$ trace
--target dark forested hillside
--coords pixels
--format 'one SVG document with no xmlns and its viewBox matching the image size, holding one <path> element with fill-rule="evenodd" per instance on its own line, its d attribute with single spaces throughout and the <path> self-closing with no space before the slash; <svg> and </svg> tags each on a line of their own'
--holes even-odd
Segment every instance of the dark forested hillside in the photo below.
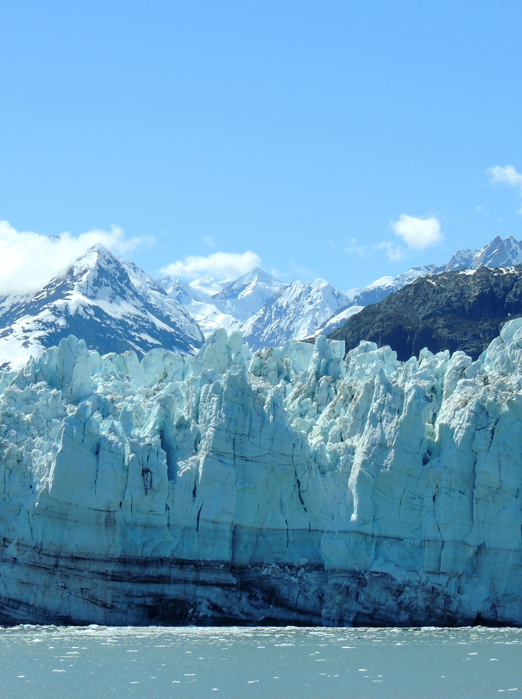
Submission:
<svg viewBox="0 0 522 699">
<path fill-rule="evenodd" d="M 522 315 L 522 265 L 508 268 L 494 269 L 482 267 L 474 271 L 445 272 L 438 275 L 420 278 L 376 304 L 368 306 L 359 313 L 349 318 L 345 325 L 333 332 L 329 338 L 346 341 L 346 351 L 355 347 L 363 340 L 375 341 L 379 346 L 390 345 L 397 353 L 399 359 L 404 361 L 426 347 L 434 353 L 443 350 L 462 350 L 476 359 L 480 354 L 498 334 L 506 321 Z"/>
</svg>

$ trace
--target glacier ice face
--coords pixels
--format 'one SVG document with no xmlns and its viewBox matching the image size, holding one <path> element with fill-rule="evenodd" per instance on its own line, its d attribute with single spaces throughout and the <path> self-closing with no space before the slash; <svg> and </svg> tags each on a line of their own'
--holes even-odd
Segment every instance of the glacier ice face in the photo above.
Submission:
<svg viewBox="0 0 522 699">
<path fill-rule="evenodd" d="M 475 363 L 463 353 L 422 354 L 402 364 L 389 348 L 363 343 L 344 358 L 344 344 L 319 337 L 315 344 L 293 342 L 252 355 L 239 333 L 215 332 L 193 358 L 154 348 L 140 360 L 134 352 L 101 356 L 71 336 L 20 371 L 0 374 L 0 621 L 7 623 L 60 621 L 86 623 L 256 623 L 389 624 L 522 623 L 521 569 L 522 565 L 522 320 L 507 323 L 501 335 Z"/>
</svg>

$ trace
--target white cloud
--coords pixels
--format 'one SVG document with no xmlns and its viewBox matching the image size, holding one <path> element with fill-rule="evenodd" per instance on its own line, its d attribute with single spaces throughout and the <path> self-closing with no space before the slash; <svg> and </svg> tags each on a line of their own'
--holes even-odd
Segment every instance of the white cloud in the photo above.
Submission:
<svg viewBox="0 0 522 699">
<path fill-rule="evenodd" d="M 100 243 L 115 252 L 121 254 L 130 253 L 137 245 L 154 240 L 152 239 L 138 238 L 126 239 L 123 230 L 113 225 L 110 231 L 94 230 L 75 237 L 66 232 L 58 236 L 46 236 L 31 232 L 19 232 L 6 221 L 0 221 L 0 295 L 15 294 L 24 294 L 36 291 L 53 278 L 62 274 L 93 245 Z"/>
<path fill-rule="evenodd" d="M 160 274 L 167 274 L 177 277 L 192 279 L 203 277 L 212 277 L 219 280 L 236 278 L 246 273 L 262 263 L 258 255 L 250 251 L 241 254 L 220 252 L 213 253 L 206 257 L 202 256 L 190 256 L 181 261 L 177 261 L 168 265 L 160 270 Z"/>
<path fill-rule="evenodd" d="M 345 247 L 345 252 L 349 254 L 356 254 L 362 257 L 368 257 L 369 255 L 368 247 L 359 243 L 356 239 L 352 237 L 349 242 L 349 246 Z"/>
<path fill-rule="evenodd" d="M 499 166 L 489 168 L 488 171 L 490 173 L 492 182 L 506 183 L 514 186 L 518 186 L 522 187 L 522 174 L 519 174 L 513 166 L 508 165 L 503 167 Z"/>
<path fill-rule="evenodd" d="M 396 235 L 402 238 L 409 247 L 418 250 L 422 250 L 441 242 L 443 238 L 440 228 L 440 222 L 435 218 L 420 218 L 402 214 L 399 220 L 390 224 Z"/>
<path fill-rule="evenodd" d="M 404 248 L 392 241 L 384 241 L 370 246 L 359 243 L 356 238 L 351 238 L 350 243 L 345 249 L 345 253 L 358 255 L 359 257 L 373 259 L 375 251 L 384 251 L 389 260 L 394 261 L 398 261 L 403 260 L 406 256 L 406 252 Z"/>
<path fill-rule="evenodd" d="M 384 241 L 374 246 L 375 249 L 379 250 L 383 250 L 388 258 L 392 261 L 399 261 L 405 258 L 405 253 L 403 249 L 399 245 L 395 245 L 392 241 Z"/>
<path fill-rule="evenodd" d="M 211 247 L 215 247 L 215 241 L 213 237 L 213 236 L 208 235 L 204 235 L 200 238 L 206 243 L 207 246 Z"/>
<path fill-rule="evenodd" d="M 518 173 L 514 167 L 510 165 L 503 166 L 496 166 L 488 169 L 487 172 L 490 174 L 492 183 L 500 183 L 519 188 L 522 197 L 522 174 Z M 522 205 L 518 212 L 518 213 L 522 213 Z"/>
</svg>

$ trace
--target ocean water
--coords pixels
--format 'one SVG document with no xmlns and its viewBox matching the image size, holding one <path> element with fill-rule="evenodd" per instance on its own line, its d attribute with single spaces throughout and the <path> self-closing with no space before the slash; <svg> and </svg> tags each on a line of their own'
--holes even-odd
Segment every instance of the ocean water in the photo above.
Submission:
<svg viewBox="0 0 522 699">
<path fill-rule="evenodd" d="M 481 627 L 454 629 L 428 628 L 408 629 L 360 628 L 206 628 L 192 627 L 174 628 L 65 627 L 20 626 L 0 629 L 0 697 L 46 698 L 155 697 L 300 698 L 330 697 L 363 699 L 367 697 L 432 699 L 510 696 L 522 696 L 522 629 L 493 629 Z"/>
</svg>

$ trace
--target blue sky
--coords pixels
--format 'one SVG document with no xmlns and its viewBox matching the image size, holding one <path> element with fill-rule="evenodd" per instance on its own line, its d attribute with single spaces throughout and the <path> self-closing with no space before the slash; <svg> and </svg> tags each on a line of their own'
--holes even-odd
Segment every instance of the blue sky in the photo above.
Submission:
<svg viewBox="0 0 522 699">
<path fill-rule="evenodd" d="M 2 227 L 0 273 L 35 248 L 17 233 L 28 230 L 48 236 L 70 232 L 67 244 L 89 231 L 101 230 L 112 247 L 154 274 L 169 264 L 191 276 L 202 273 L 228 274 L 258 260 L 285 279 L 323 277 L 342 290 L 364 285 L 385 274 L 398 274 L 416 264 L 445 262 L 458 247 L 480 248 L 495 235 L 521 237 L 522 171 L 522 41 L 522 4 L 514 2 L 294 1 L 190 1 L 4 0 L 0 5 L 2 52 L 0 66 L 0 217 L 11 225 Z"/>
</svg>

